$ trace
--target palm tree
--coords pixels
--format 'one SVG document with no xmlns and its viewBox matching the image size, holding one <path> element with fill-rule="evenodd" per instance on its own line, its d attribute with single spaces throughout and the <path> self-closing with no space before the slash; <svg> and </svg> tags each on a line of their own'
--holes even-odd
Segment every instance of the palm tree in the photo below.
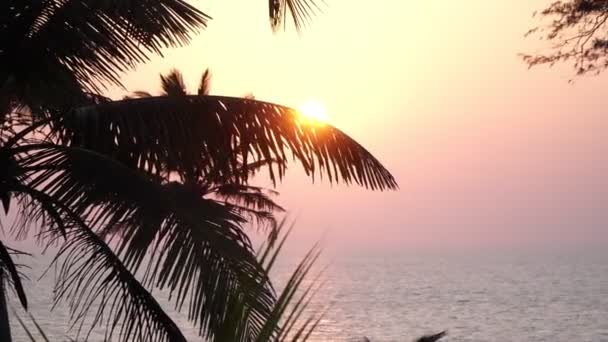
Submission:
<svg viewBox="0 0 608 342">
<path fill-rule="evenodd" d="M 120 84 L 120 74 L 166 47 L 187 44 L 192 34 L 204 27 L 209 17 L 182 0 L 125 1 L 121 0 L 43 0 L 34 2 L 8 1 L 0 3 L 0 113 L 0 199 L 6 213 L 16 211 L 20 214 L 9 232 L 20 238 L 35 236 L 40 245 L 59 244 L 60 250 L 53 262 L 60 265 L 55 291 L 57 300 L 67 302 L 72 318 L 86 336 L 94 326 L 105 326 L 106 337 L 126 341 L 185 341 L 182 334 L 149 291 L 153 289 L 168 290 L 177 309 L 185 311 L 204 337 L 213 338 L 231 317 L 229 307 L 237 298 L 252 313 L 245 317 L 242 340 L 252 340 L 262 332 L 277 300 L 264 268 L 256 258 L 243 226 L 253 218 L 272 224 L 278 207 L 265 190 L 249 185 L 252 176 L 265 169 L 274 183 L 281 180 L 291 158 L 298 161 L 310 177 L 325 176 L 332 182 L 356 183 L 371 189 L 396 189 L 395 179 L 368 151 L 336 128 L 303 126 L 293 109 L 250 99 L 206 95 L 205 87 L 196 95 L 142 97 L 113 101 L 98 94 L 107 84 Z M 269 0 L 271 23 L 277 28 L 290 13 L 298 29 L 310 17 L 313 8 L 311 0 Z M 8 278 L 26 307 L 25 294 L 10 254 L 0 252 L 0 268 L 4 281 Z M 9 325 L 0 313 L 0 331 Z M 84 327 L 85 317 L 91 318 L 94 324 Z"/>
<path fill-rule="evenodd" d="M 305 312 L 318 290 L 323 286 L 323 282 L 319 281 L 324 272 L 319 272 L 305 288 L 303 281 L 309 277 L 313 266 L 318 259 L 321 251 L 317 243 L 309 251 L 295 268 L 273 306 L 271 315 L 266 319 L 259 335 L 253 336 L 242 330 L 248 327 L 242 323 L 249 321 L 248 316 L 253 314 L 251 308 L 247 307 L 243 296 L 237 298 L 229 304 L 229 312 L 230 320 L 225 320 L 213 340 L 218 342 L 252 340 L 257 342 L 278 341 L 303 342 L 307 341 L 325 314 Z M 277 225 L 275 230 L 269 232 L 266 239 L 260 246 L 255 256 L 268 274 L 278 258 L 293 227 L 293 224 L 285 232 L 286 218 Z M 28 319 L 34 326 L 36 330 L 31 330 L 13 309 L 14 315 L 22 329 L 32 342 L 39 340 L 34 336 L 40 336 L 42 340 L 48 342 L 49 340 L 45 333 L 31 313 L 27 313 Z M 250 339 L 244 339 L 247 335 Z"/>
<path fill-rule="evenodd" d="M 250 185 L 242 181 L 243 177 L 252 177 L 262 168 L 276 163 L 276 159 L 267 159 L 261 158 L 245 164 L 235 155 L 227 159 L 237 160 L 236 168 L 231 165 L 226 172 L 221 173 L 219 169 L 212 172 L 207 172 L 203 178 L 196 174 L 195 167 L 184 170 L 176 170 L 172 173 L 168 172 L 166 177 L 178 177 L 181 183 L 196 187 L 198 192 L 204 196 L 215 198 L 230 206 L 242 216 L 254 221 L 261 227 L 276 229 L 275 213 L 284 211 L 284 209 L 271 199 L 279 193 L 273 190 Z M 176 98 L 188 96 L 188 91 L 180 71 L 174 69 L 165 75 L 160 75 L 161 87 L 162 91 L 159 97 L 172 97 Z M 197 92 L 197 96 L 209 96 L 211 87 L 211 69 L 205 69 L 201 77 Z M 150 98 L 154 96 L 146 91 L 139 90 L 134 92 L 129 96 L 125 96 L 124 99 Z M 227 150 L 223 153 L 235 153 L 235 150 Z M 253 95 L 247 95 L 247 99 L 253 99 Z"/>
</svg>

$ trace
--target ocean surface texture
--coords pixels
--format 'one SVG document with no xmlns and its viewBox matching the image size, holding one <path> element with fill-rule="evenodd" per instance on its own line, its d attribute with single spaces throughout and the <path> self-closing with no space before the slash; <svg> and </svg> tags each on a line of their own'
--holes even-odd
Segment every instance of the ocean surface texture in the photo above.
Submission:
<svg viewBox="0 0 608 342">
<path fill-rule="evenodd" d="M 324 275 L 326 283 L 311 305 L 311 312 L 316 313 L 329 309 L 312 341 L 360 341 L 365 335 L 372 341 L 410 341 L 422 334 L 448 330 L 448 336 L 444 341 L 599 342 L 608 341 L 608 253 L 595 253 L 530 253 L 519 255 L 499 256 L 491 254 L 436 256 L 409 256 L 387 255 L 339 257 L 324 261 L 330 264 Z M 53 341 L 67 341 L 69 337 L 75 337 L 75 330 L 69 331 L 67 310 L 60 306 L 52 311 L 51 275 L 36 281 L 44 268 L 42 260 L 48 258 L 38 256 L 39 263 L 29 271 L 31 280 L 27 283 L 31 312 Z M 298 260 L 294 258 L 284 258 L 274 274 L 276 281 L 281 284 Z M 193 341 L 201 341 L 189 324 L 185 315 L 173 313 L 173 317 Z M 17 341 L 29 341 L 13 316 L 12 329 Z M 94 331 L 89 337 L 89 341 L 103 341 L 103 332 Z M 19 307 L 14 297 L 10 298 L 12 307 Z M 18 310 L 21 317 L 27 322 L 27 316 Z M 168 310 L 172 307 L 163 300 Z"/>
</svg>

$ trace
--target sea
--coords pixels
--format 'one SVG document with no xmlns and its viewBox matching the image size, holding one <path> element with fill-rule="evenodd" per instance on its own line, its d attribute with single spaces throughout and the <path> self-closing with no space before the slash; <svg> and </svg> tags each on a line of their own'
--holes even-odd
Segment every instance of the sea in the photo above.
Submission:
<svg viewBox="0 0 608 342">
<path fill-rule="evenodd" d="M 320 260 L 307 281 L 312 281 L 318 272 L 323 272 L 316 284 L 321 284 L 304 315 L 324 315 L 309 341 L 363 341 L 366 336 L 371 341 L 413 341 L 421 335 L 447 331 L 447 336 L 440 341 L 503 342 L 608 342 L 608 251 L 597 249 L 563 252 L 499 252 L 489 251 L 474 253 L 346 253 L 329 256 Z M 39 255 L 27 261 L 32 268 L 25 271 L 30 280 L 25 283 L 30 304 L 30 312 L 52 342 L 75 340 L 75 330 L 70 328 L 67 309 L 61 304 L 52 310 L 52 274 L 38 279 L 46 267 L 49 255 Z M 16 313 L 35 335 L 35 328 L 12 295 L 8 300 L 16 312 L 11 313 L 11 329 L 16 341 L 31 341 L 16 319 Z M 203 341 L 188 321 L 186 315 L 175 311 L 164 293 L 156 293 L 163 305 L 191 341 Z M 299 261 L 300 256 L 282 257 L 272 275 L 279 291 Z M 88 341 L 103 341 L 103 331 L 93 330 Z"/>
</svg>

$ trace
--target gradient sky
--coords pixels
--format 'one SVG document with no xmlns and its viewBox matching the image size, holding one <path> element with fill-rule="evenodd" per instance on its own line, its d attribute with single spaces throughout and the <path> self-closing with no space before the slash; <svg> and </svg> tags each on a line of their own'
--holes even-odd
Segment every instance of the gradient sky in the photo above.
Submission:
<svg viewBox="0 0 608 342">
<path fill-rule="evenodd" d="M 401 249 L 546 246 L 550 247 L 608 245 L 608 127 L 607 98 L 608 76 L 578 78 L 572 85 L 567 81 L 574 75 L 571 66 L 528 69 L 516 54 L 543 50 L 543 45 L 536 39 L 522 37 L 527 30 L 538 23 L 532 17 L 532 11 L 543 8 L 549 1 L 511 0 L 416 1 L 394 0 L 359 1 L 328 0 L 323 13 L 299 36 L 292 30 L 272 35 L 267 18 L 267 1 L 235 0 L 200 0 L 192 2 L 215 18 L 190 46 L 167 51 L 164 59 L 157 58 L 123 78 L 128 90 L 159 91 L 158 73 L 180 67 L 193 91 L 203 69 L 209 66 L 213 72 L 212 94 L 238 95 L 252 92 L 258 99 L 296 106 L 311 98 L 326 104 L 331 123 L 349 134 L 376 155 L 395 175 L 401 188 L 398 192 L 375 193 L 352 187 L 314 184 L 295 168 L 280 187 L 280 201 L 299 219 L 292 243 L 307 247 L 327 230 L 327 248 Z M 111 88 L 108 95 L 119 98 L 125 91 Z"/>
</svg>

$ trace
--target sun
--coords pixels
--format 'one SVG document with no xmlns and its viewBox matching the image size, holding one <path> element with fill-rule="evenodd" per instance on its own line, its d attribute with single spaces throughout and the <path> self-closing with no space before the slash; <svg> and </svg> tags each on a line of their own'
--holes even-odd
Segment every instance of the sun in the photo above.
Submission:
<svg viewBox="0 0 608 342">
<path fill-rule="evenodd" d="M 323 104 L 317 101 L 313 100 L 309 100 L 302 103 L 298 108 L 298 112 L 301 121 L 306 123 L 319 125 L 327 123 L 329 119 L 326 108 Z"/>
</svg>

